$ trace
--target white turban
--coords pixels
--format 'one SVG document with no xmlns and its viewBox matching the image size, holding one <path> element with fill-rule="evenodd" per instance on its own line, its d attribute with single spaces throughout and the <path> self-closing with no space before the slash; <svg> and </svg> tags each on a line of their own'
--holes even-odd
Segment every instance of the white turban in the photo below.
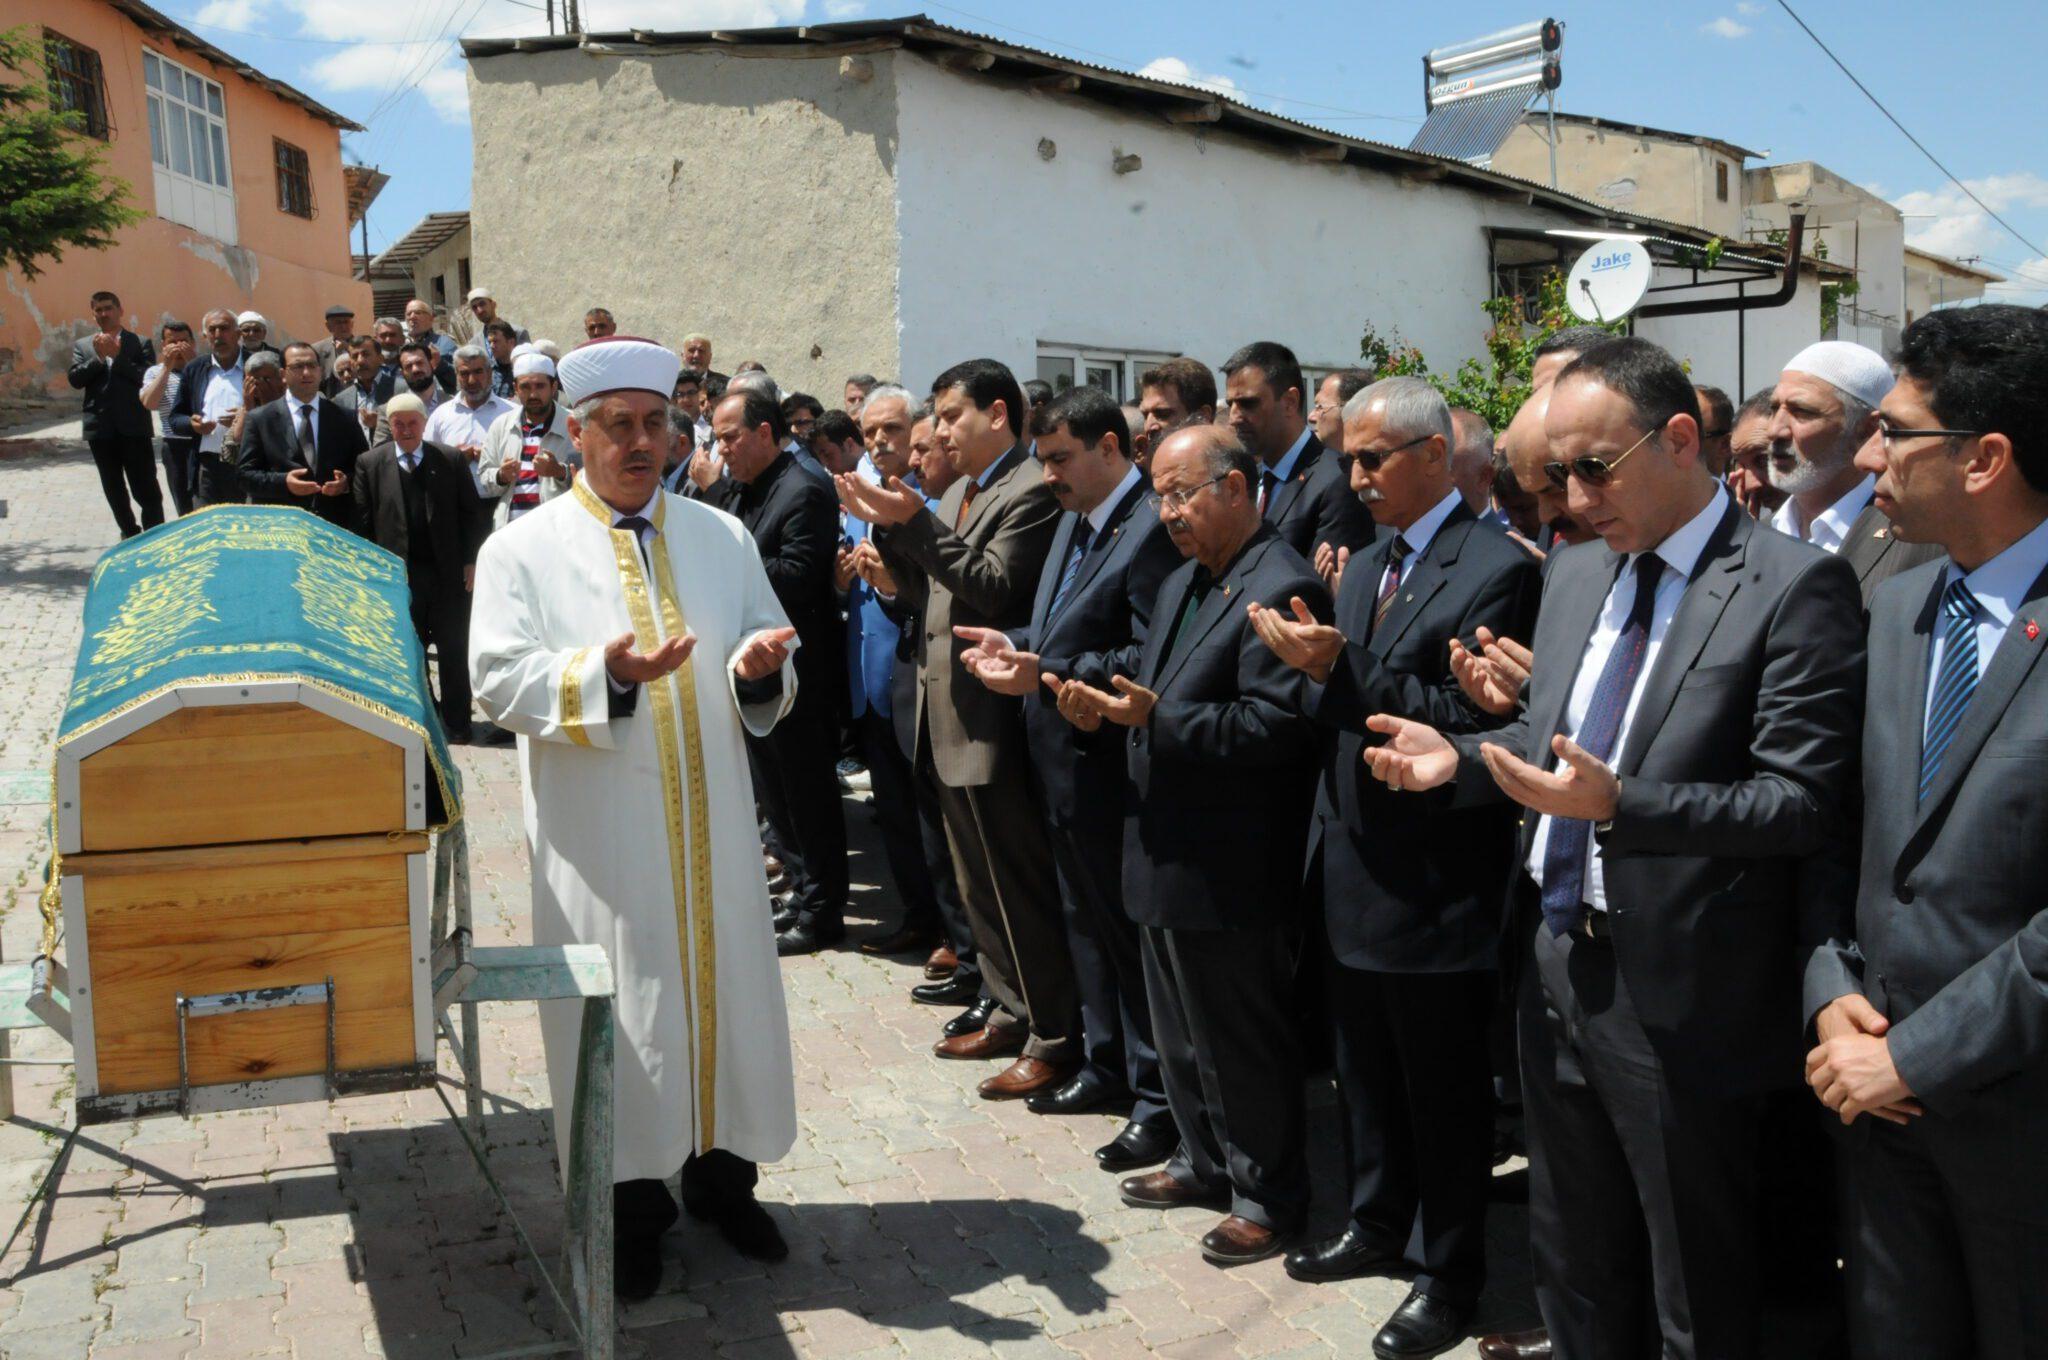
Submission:
<svg viewBox="0 0 2048 1360">
<path fill-rule="evenodd" d="M 1894 385 L 1894 376 L 1890 367 L 1880 355 L 1864 346 L 1850 342 L 1831 340 L 1809 345 L 1784 366 L 1784 373 L 1802 373 L 1825 381 L 1842 393 L 1872 408 L 1878 406 Z"/>
<path fill-rule="evenodd" d="M 385 404 L 383 412 L 387 420 L 397 414 L 406 413 L 416 414 L 423 417 L 427 414 L 425 405 L 420 398 L 409 392 L 404 392 L 391 397 Z"/>
<path fill-rule="evenodd" d="M 522 346 L 524 353 L 516 353 L 512 360 L 513 375 L 515 379 L 536 373 L 544 374 L 552 378 L 557 376 L 556 366 L 546 355 L 529 347 Z"/>
<path fill-rule="evenodd" d="M 264 327 L 267 331 L 267 320 L 263 315 L 253 310 L 241 312 L 237 318 L 237 325 L 241 326 L 253 324 Z"/>
<path fill-rule="evenodd" d="M 583 344 L 562 357 L 557 369 L 567 402 L 572 406 L 599 395 L 628 390 L 652 392 L 667 401 L 671 397 L 682 362 L 674 352 L 647 340 L 627 337 L 609 337 Z"/>
</svg>

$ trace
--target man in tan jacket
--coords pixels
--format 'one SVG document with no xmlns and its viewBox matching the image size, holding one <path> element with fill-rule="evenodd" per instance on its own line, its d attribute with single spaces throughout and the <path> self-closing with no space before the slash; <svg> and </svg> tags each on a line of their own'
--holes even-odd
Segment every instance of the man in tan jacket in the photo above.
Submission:
<svg viewBox="0 0 2048 1360">
<path fill-rule="evenodd" d="M 835 479 L 848 512 L 877 526 L 855 565 L 877 591 L 917 611 L 916 761 L 935 772 L 946 830 L 989 995 L 1000 1008 L 983 1027 L 939 1042 L 938 1056 L 967 1059 L 1020 1055 L 1010 1067 L 979 1088 L 986 1099 L 1014 1099 L 1055 1087 L 1072 1075 L 1081 1060 L 1079 1007 L 1044 822 L 1030 790 L 1021 701 L 988 690 L 962 668 L 956 627 L 1014 629 L 1027 623 L 1060 509 L 1021 433 L 1025 403 L 1014 374 L 1000 362 L 980 358 L 950 367 L 932 386 L 936 439 L 961 474 L 932 512 L 917 491 L 894 479 L 879 488 L 852 474 Z"/>
</svg>

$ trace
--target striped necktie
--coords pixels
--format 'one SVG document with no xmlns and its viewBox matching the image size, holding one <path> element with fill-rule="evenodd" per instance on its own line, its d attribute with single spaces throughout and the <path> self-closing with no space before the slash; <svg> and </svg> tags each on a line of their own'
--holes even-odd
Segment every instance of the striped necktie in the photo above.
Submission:
<svg viewBox="0 0 2048 1360">
<path fill-rule="evenodd" d="M 1397 596 L 1402 576 L 1403 563 L 1410 550 L 1407 542 L 1403 536 L 1397 534 L 1390 546 L 1386 572 L 1376 604 L 1373 619 L 1375 632 L 1391 608 Z"/>
<path fill-rule="evenodd" d="M 1078 522 L 1066 563 L 1047 610 L 1047 620 L 1054 618 L 1073 587 L 1093 537 L 1093 527 L 1087 518 L 1083 517 Z"/>
<path fill-rule="evenodd" d="M 1943 623 L 1943 649 L 1926 720 L 1918 795 L 1924 801 L 1937 776 L 1944 756 L 1966 712 L 1979 680 L 1977 625 L 1980 606 L 1960 577 L 1950 583 L 1941 598 L 1940 613 Z"/>
</svg>

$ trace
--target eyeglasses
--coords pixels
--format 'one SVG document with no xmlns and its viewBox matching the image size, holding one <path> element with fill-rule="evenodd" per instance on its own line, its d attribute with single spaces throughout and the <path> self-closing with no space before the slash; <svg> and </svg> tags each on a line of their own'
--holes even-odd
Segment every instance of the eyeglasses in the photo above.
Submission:
<svg viewBox="0 0 2048 1360">
<path fill-rule="evenodd" d="M 1943 429 L 1936 428 L 1918 429 L 1899 427 L 1880 416 L 1877 421 L 1877 429 L 1883 445 L 1888 449 L 1897 441 L 1914 438 L 1933 437 L 1956 439 L 1966 439 L 1980 437 L 1984 431 Z"/>
<path fill-rule="evenodd" d="M 1192 487 L 1163 493 L 1148 493 L 1147 499 L 1155 511 L 1163 507 L 1170 507 L 1177 513 L 1182 513 L 1198 493 L 1225 480 L 1229 474 L 1227 473 Z"/>
<path fill-rule="evenodd" d="M 1393 448 L 1382 450 L 1366 449 L 1353 453 L 1339 454 L 1339 460 L 1348 475 L 1352 464 L 1359 463 L 1369 472 L 1378 470 L 1389 457 L 1425 441 L 1432 436 L 1425 434 Z"/>
<path fill-rule="evenodd" d="M 1605 486 L 1610 482 L 1616 468 L 1659 431 L 1653 429 L 1647 432 L 1625 451 L 1610 460 L 1599 456 L 1586 455 L 1564 462 L 1549 462 L 1544 464 L 1544 471 L 1551 485 L 1558 490 L 1566 489 L 1569 479 L 1575 476 L 1586 485 L 1596 487 Z"/>
</svg>

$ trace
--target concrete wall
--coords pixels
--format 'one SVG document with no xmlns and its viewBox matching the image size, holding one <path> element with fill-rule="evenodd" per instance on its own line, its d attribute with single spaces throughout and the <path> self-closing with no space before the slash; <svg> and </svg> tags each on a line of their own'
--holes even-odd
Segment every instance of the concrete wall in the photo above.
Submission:
<svg viewBox="0 0 2048 1360">
<path fill-rule="evenodd" d="M 849 372 L 897 373 L 894 167 L 897 159 L 894 64 L 888 52 L 865 57 L 868 80 L 842 74 L 839 58 L 742 57 L 727 51 L 607 56 L 578 51 L 508 54 L 470 63 L 474 160 L 471 213 L 474 276 L 491 288 L 505 317 L 566 345 L 581 339 L 584 310 L 602 304 L 615 314 L 621 331 L 677 344 L 691 330 L 711 335 L 718 369 L 758 359 L 783 383 L 833 398 Z"/>
<path fill-rule="evenodd" d="M 1558 122 L 1557 187 L 1612 207 L 1694 226 L 1732 240 L 1741 239 L 1743 201 L 1743 167 L 1741 161 L 1707 146 L 1562 121 Z M 1514 130 L 1492 160 L 1492 169 L 1548 185 L 1550 181 L 1550 150 L 1547 125 L 1536 115 Z M 1728 165 L 1728 199 L 1716 198 L 1715 163 Z"/>
<path fill-rule="evenodd" d="M 1819 292 L 1814 273 L 1805 270 L 1793 299 L 1782 307 L 1743 312 L 1657 318 L 1638 321 L 1636 333 L 1663 346 L 1688 365 L 1694 382 L 1722 387 L 1739 404 L 1745 395 L 1774 383 L 1785 361 L 1819 338 Z M 1657 287 L 1684 281 L 1680 276 L 1661 269 L 1654 281 Z M 1687 297 L 1728 296 L 1733 288 L 1719 288 Z M 1774 282 L 1750 286 L 1751 293 L 1772 291 Z M 1737 319 L 1742 327 L 1742 355 L 1738 356 Z M 1659 295 L 1672 300 L 1680 295 Z"/>
<path fill-rule="evenodd" d="M 1275 148 L 1120 112 L 1075 97 L 1027 93 L 906 55 L 897 61 L 901 97 L 902 343 L 904 377 L 921 386 L 952 361 L 986 354 L 1031 375 L 1039 342 L 1187 353 L 1215 365 L 1252 338 L 1282 339 L 1311 367 L 1336 367 L 1355 361 L 1364 322 L 1418 345 L 1435 366 L 1447 369 L 1482 349 L 1489 282 L 1486 225 L 1552 225 L 1563 219 L 1443 183 L 1416 183 L 1352 167 L 1305 163 Z M 1120 177 L 1110 164 L 1116 152 L 1139 154 L 1143 168 Z M 1054 143 L 1054 159 L 1041 157 L 1040 139 Z"/>
<path fill-rule="evenodd" d="M 0 275 L 0 394 L 48 394 L 75 401 L 65 378 L 71 341 L 94 330 L 87 298 L 101 288 L 120 295 L 132 326 L 147 333 L 172 315 L 196 325 L 211 307 L 260 310 L 270 321 L 272 342 L 322 336 L 324 310 L 337 302 L 353 305 L 360 317 L 370 310 L 370 289 L 352 278 L 338 129 L 298 106 L 158 37 L 146 37 L 134 23 L 97 0 L 0 0 L 0 31 L 24 24 L 44 25 L 99 53 L 112 138 L 105 144 L 107 172 L 131 186 L 131 202 L 152 215 L 122 233 L 115 248 L 98 252 L 67 250 L 61 262 L 46 262 L 34 281 L 11 269 Z M 234 246 L 153 215 L 155 199 L 142 58 L 145 45 L 220 84 L 223 92 L 238 241 Z M 316 212 L 310 221 L 277 208 L 273 136 L 307 151 Z"/>
</svg>

